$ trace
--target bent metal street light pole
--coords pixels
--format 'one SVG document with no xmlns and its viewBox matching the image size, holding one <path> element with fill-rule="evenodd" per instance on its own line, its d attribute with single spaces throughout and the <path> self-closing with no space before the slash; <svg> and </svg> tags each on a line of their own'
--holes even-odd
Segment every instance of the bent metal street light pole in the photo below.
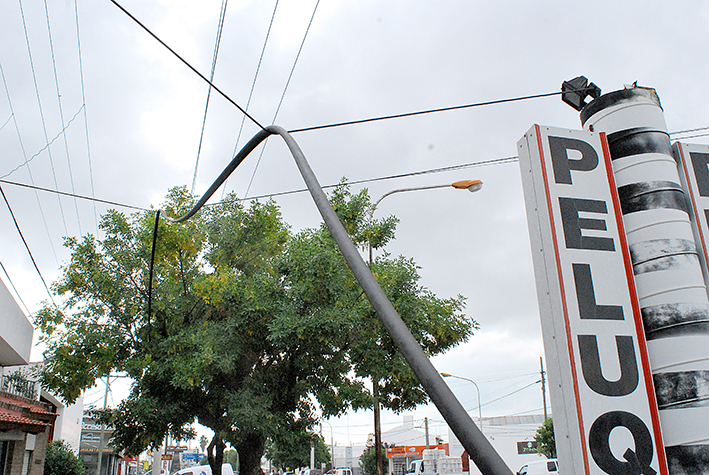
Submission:
<svg viewBox="0 0 709 475">
<path fill-rule="evenodd" d="M 467 190 L 472 193 L 482 188 L 482 180 L 464 180 L 448 184 L 431 185 L 394 189 L 382 195 L 372 206 L 369 213 L 369 221 L 371 222 L 375 211 L 382 200 L 387 197 L 397 193 L 444 188 L 451 187 L 455 189 Z M 372 393 L 374 400 L 374 431 L 375 439 L 374 443 L 376 467 L 376 475 L 383 475 L 383 463 L 380 454 L 382 448 L 381 431 L 381 422 L 379 398 L 379 380 L 372 377 Z M 373 261 L 373 252 L 370 238 L 368 245 L 368 255 L 370 267 Z"/>
<path fill-rule="evenodd" d="M 397 347 L 444 418 L 483 475 L 512 475 L 512 472 L 472 420 L 428 358 L 384 293 L 354 245 L 324 193 L 299 146 L 288 132 L 281 127 L 272 125 L 260 130 L 240 151 L 190 211 L 182 217 L 169 220 L 173 222 L 183 222 L 195 214 L 250 152 L 270 135 L 279 134 L 286 143 L 317 207 L 346 261 Z"/>
<path fill-rule="evenodd" d="M 450 377 L 459 379 L 467 381 L 472 383 L 475 387 L 477 391 L 478 407 L 479 417 L 480 429 L 483 433 L 483 427 L 481 409 L 481 402 L 480 391 L 478 386 L 476 382 L 471 379 L 464 377 L 459 376 L 448 373 L 443 372 L 440 374 L 444 377 Z"/>
</svg>

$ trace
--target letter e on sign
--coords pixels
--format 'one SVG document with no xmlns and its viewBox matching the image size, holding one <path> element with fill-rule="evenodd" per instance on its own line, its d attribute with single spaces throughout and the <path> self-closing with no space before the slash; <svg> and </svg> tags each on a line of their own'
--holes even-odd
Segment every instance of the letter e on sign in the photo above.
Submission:
<svg viewBox="0 0 709 475">
<path fill-rule="evenodd" d="M 590 475 L 623 474 L 668 475 L 659 425 L 659 418 L 635 288 L 632 266 L 623 228 L 622 215 L 605 134 L 534 126 L 518 144 L 547 364 L 558 455 L 565 472 Z"/>
</svg>

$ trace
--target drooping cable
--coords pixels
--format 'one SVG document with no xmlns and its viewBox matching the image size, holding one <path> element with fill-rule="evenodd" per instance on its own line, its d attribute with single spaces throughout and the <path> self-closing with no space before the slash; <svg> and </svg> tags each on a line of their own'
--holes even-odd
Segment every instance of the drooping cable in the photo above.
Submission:
<svg viewBox="0 0 709 475">
<path fill-rule="evenodd" d="M 49 144 L 49 140 L 46 125 L 43 109 L 41 102 L 39 90 L 33 61 L 29 39 L 22 3 L 22 0 L 18 0 L 20 8 L 21 15 L 29 58 L 34 85 L 37 100 L 45 139 L 45 143 Z M 58 191 L 58 184 L 51 151 L 51 147 L 48 146 L 47 149 L 54 181 L 55 187 Z M 64 214 L 61 198 L 57 196 L 61 216 L 65 231 L 65 235 L 69 235 Z"/>
<path fill-rule="evenodd" d="M 56 65 L 56 61 L 53 42 L 49 15 L 47 1 L 44 0 L 45 13 L 49 42 L 56 92 L 57 96 L 59 113 L 62 126 L 62 133 L 69 174 L 70 182 L 72 193 L 76 193 L 67 138 L 65 130 L 66 129 L 61 96 Z M 82 231 L 77 199 L 74 199 L 75 209 L 77 219 L 77 223 L 79 230 L 79 234 L 83 234 Z"/>
<path fill-rule="evenodd" d="M 23 156 L 25 163 L 28 163 L 27 154 L 17 121 L 15 117 L 14 111 L 2 64 L 0 62 L 0 72 L 11 112 L 15 129 Z M 59 262 L 51 235 L 37 190 L 35 188 L 34 192 L 42 220 L 56 264 L 59 266 Z M 27 164 L 27 170 L 33 187 L 34 185 L 34 179 L 29 164 Z"/>
<path fill-rule="evenodd" d="M 39 150 L 34 154 L 30 157 L 25 159 L 22 163 L 14 168 L 4 175 L 0 175 L 0 178 L 5 178 L 11 175 L 18 170 L 26 165 L 29 167 L 28 164 L 35 158 L 50 147 L 66 130 L 72 123 L 84 108 L 83 104 L 79 109 L 58 134 L 56 135 Z"/>
<path fill-rule="evenodd" d="M 0 185 L 0 191 L 12 218 L 15 226 L 23 242 L 36 271 L 38 274 L 45 288 L 48 295 L 54 306 L 58 309 L 57 305 L 54 301 L 53 296 L 40 270 L 39 269 L 30 249 L 21 230 L 10 205 L 4 192 L 4 191 Z"/>
<path fill-rule="evenodd" d="M 153 286 L 154 264 L 156 249 L 160 216 L 160 210 L 157 210 L 155 220 L 152 244 L 150 265 L 149 268 L 148 295 L 148 305 L 147 312 L 148 322 L 150 322 L 152 313 L 152 290 Z"/>
<path fill-rule="evenodd" d="M 218 24 L 217 32 L 214 49 L 209 81 L 213 82 L 222 33 L 226 9 L 228 0 L 222 0 L 222 4 Z M 191 193 L 194 193 L 198 169 L 199 162 L 202 146 L 208 111 L 212 87 L 210 83 L 208 89 L 204 114 L 200 135 L 196 160 L 191 189 Z M 248 105 L 247 103 L 246 109 L 248 109 Z"/>
<path fill-rule="evenodd" d="M 293 75 L 295 68 L 297 64 L 310 29 L 319 5 L 320 0 L 317 0 L 310 19 L 299 48 L 282 94 L 270 125 L 274 125 L 278 115 Z M 268 142 L 266 142 L 263 147 L 262 147 L 251 177 L 246 191 L 243 196 L 248 196 L 251 187 L 266 147 Z"/>
<path fill-rule="evenodd" d="M 83 113 L 88 165 L 91 191 L 91 196 L 95 197 L 95 192 L 92 165 L 91 153 L 86 105 L 86 99 L 84 79 L 82 54 L 80 37 L 79 18 L 78 5 L 77 0 L 74 0 L 75 21 L 76 29 L 77 45 L 79 66 Z M 95 201 L 93 205 L 96 233 L 98 237 L 98 214 Z"/>
<path fill-rule="evenodd" d="M 276 0 L 270 22 L 262 48 L 256 70 L 249 94 L 246 106 L 246 110 L 248 111 L 260 70 L 262 62 L 270 34 L 277 9 L 279 0 Z M 232 155 L 233 157 L 237 152 L 245 121 L 245 115 L 242 119 Z M 225 195 L 227 187 L 226 181 L 221 193 L 222 200 Z"/>
<path fill-rule="evenodd" d="M 109 0 L 124 13 L 142 28 L 150 35 L 169 51 L 178 59 L 196 74 L 207 83 L 225 99 L 239 110 L 255 124 L 261 129 L 265 129 L 258 121 L 246 112 L 243 108 L 209 80 L 193 66 L 184 59 L 156 35 L 135 17 L 123 7 L 115 0 Z"/>
</svg>

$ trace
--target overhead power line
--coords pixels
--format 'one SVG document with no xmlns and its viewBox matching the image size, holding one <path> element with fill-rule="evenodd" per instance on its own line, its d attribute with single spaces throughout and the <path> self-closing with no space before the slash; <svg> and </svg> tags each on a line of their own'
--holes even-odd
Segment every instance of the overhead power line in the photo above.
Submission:
<svg viewBox="0 0 709 475">
<path fill-rule="evenodd" d="M 95 195 L 90 144 L 87 114 L 86 107 L 86 99 L 83 69 L 83 64 L 81 48 L 78 5 L 77 0 L 74 0 L 74 5 L 76 32 L 79 67 L 82 100 L 82 104 L 86 142 L 88 167 L 90 180 L 91 193 L 92 199 Z M 96 231 L 96 235 L 98 236 L 98 215 L 95 202 L 93 206 Z"/>
<path fill-rule="evenodd" d="M 11 114 L 8 118 L 3 124 L 4 125 L 0 126 L 0 131 L 2 131 L 7 124 L 13 119 L 14 115 L 15 114 Z"/>
<path fill-rule="evenodd" d="M 89 201 L 100 203 L 142 211 L 147 211 L 150 209 L 127 204 L 82 195 L 60 191 L 28 184 L 15 182 L 3 179 L 0 178 L 0 183 L 27 188 L 50 193 L 58 194 L 63 196 L 72 197 Z"/>
<path fill-rule="evenodd" d="M 212 82 L 214 78 L 215 71 L 221 39 L 227 4 L 228 0 L 222 0 L 215 43 L 209 81 Z M 199 141 L 196 161 L 192 184 L 190 191 L 193 193 L 195 187 L 199 162 L 202 146 L 208 111 L 212 88 L 211 83 L 208 89 L 202 126 Z"/>
<path fill-rule="evenodd" d="M 411 112 L 381 116 L 364 119 L 353 120 L 289 130 L 288 133 L 294 133 L 318 130 L 365 123 L 427 114 L 464 109 L 498 104 L 515 102 L 532 99 L 548 97 L 562 94 L 562 91 L 555 92 L 522 96 L 511 98 L 480 102 L 439 108 L 422 110 Z"/>
<path fill-rule="evenodd" d="M 271 18 L 264 42 L 250 90 L 246 106 L 248 112 L 255 87 L 268 41 L 277 9 L 279 1 L 276 0 Z M 245 119 L 245 115 L 242 119 L 232 155 L 232 156 L 236 155 L 243 130 Z M 221 197 L 223 198 L 226 192 L 227 186 L 226 187 L 226 180 L 222 189 L 222 193 Z"/>
<path fill-rule="evenodd" d="M 36 262 L 28 245 L 21 230 L 10 205 L 3 190 L 0 186 L 0 192 L 9 211 L 15 226 L 22 240 L 30 258 L 45 288 L 47 293 L 55 308 L 58 308 L 54 300 L 51 292 L 41 272 L 38 267 Z"/>
<path fill-rule="evenodd" d="M 69 174 L 71 188 L 73 193 L 75 193 L 75 187 L 68 143 L 65 130 L 66 129 L 61 96 L 57 71 L 56 62 L 49 15 L 47 1 L 44 0 L 45 14 L 50 48 L 55 85 L 59 111 L 62 128 L 62 133 Z M 80 217 L 77 200 L 74 198 L 75 209 L 79 234 L 83 234 L 82 231 Z"/>
<path fill-rule="evenodd" d="M 30 63 L 34 86 L 41 119 L 42 126 L 46 143 L 49 144 L 49 141 L 46 124 L 37 81 L 27 28 L 22 4 L 22 0 L 19 0 L 19 4 L 26 43 Z M 58 184 L 51 151 L 51 149 L 48 145 L 47 150 L 48 154 L 55 186 L 58 191 Z M 57 195 L 60 212 L 65 231 L 65 235 L 69 235 L 64 214 L 63 207 L 60 197 Z"/>
<path fill-rule="evenodd" d="M 471 168 L 485 166 L 503 164 L 518 161 L 518 156 L 499 158 L 451 166 L 406 173 L 394 175 L 356 180 L 322 186 L 323 189 L 330 189 L 339 186 L 346 186 L 395 179 L 423 175 L 439 173 Z M 307 192 L 307 188 L 272 193 L 236 199 L 236 201 L 247 201 Z M 222 203 L 227 203 L 235 200 L 228 200 L 206 205 L 211 206 Z"/>
<path fill-rule="evenodd" d="M 317 10 L 321 0 L 317 0 L 314 9 L 295 58 L 293 65 L 291 69 L 282 94 L 272 120 L 270 124 L 274 125 L 278 115 L 287 91 L 297 64 Z M 247 196 L 251 187 L 256 173 L 258 169 L 264 152 L 268 142 L 267 140 L 261 149 L 259 156 L 244 196 Z"/>
<path fill-rule="evenodd" d="M 0 178 L 5 178 L 11 175 L 16 171 L 28 164 L 35 158 L 40 155 L 43 151 L 48 149 L 58 138 L 64 134 L 66 130 L 81 112 L 84 108 L 83 104 L 79 109 L 63 128 L 60 132 L 38 151 L 28 159 L 26 158 L 21 164 L 17 166 L 7 173 L 0 176 Z"/>
<path fill-rule="evenodd" d="M 208 84 L 224 98 L 239 110 L 260 128 L 264 130 L 264 127 L 244 109 L 208 79 L 170 47 L 149 29 L 115 0 L 109 0 L 150 35 L 169 51 L 184 64 Z"/>
<path fill-rule="evenodd" d="M 344 186 L 416 176 L 439 173 L 483 166 L 502 164 L 516 161 L 519 158 L 515 156 L 488 160 L 432 169 L 387 176 L 356 180 L 322 186 L 323 190 L 345 185 Z M 60 191 L 29 184 L 10 181 L 0 177 L 0 183 L 32 189 L 36 191 L 41 191 L 84 200 L 141 211 L 149 211 L 150 208 L 137 206 L 108 200 Z M 216 203 L 207 204 L 206 206 L 212 206 L 222 203 L 227 203 L 235 201 L 245 201 L 293 194 L 307 191 L 307 189 L 299 189 L 268 194 L 252 197 L 233 200 L 227 200 Z"/>
<path fill-rule="evenodd" d="M 0 62 L 0 76 L 2 79 L 11 113 L 12 113 L 13 122 L 22 154 L 27 163 L 27 154 L 17 121 L 14 112 L 9 90 L 2 65 Z M 51 235 L 37 190 L 35 188 L 34 192 L 37 203 L 50 246 L 50 247 L 58 267 L 59 266 L 59 262 Z M 34 179 L 29 165 L 28 164 L 27 169 L 32 185 L 34 185 Z"/>
<path fill-rule="evenodd" d="M 706 127 L 703 127 L 688 129 L 672 132 L 669 133 L 669 135 L 676 135 L 686 133 L 701 131 L 709 129 L 709 126 L 704 126 Z"/>
</svg>

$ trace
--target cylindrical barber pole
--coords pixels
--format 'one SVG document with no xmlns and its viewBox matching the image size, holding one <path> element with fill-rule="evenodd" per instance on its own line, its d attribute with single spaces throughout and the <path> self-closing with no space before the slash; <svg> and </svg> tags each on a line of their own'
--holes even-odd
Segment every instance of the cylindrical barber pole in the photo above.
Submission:
<svg viewBox="0 0 709 475">
<path fill-rule="evenodd" d="M 660 416 L 660 420 L 670 473 L 676 475 L 709 474 L 709 335 L 706 323 L 709 319 L 709 300 L 676 163 L 672 156 L 671 146 L 659 100 L 653 89 L 633 87 L 604 95 L 588 104 L 580 114 L 585 129 L 607 134 L 614 175 L 620 198 L 624 224 L 631 255 Z"/>
</svg>

